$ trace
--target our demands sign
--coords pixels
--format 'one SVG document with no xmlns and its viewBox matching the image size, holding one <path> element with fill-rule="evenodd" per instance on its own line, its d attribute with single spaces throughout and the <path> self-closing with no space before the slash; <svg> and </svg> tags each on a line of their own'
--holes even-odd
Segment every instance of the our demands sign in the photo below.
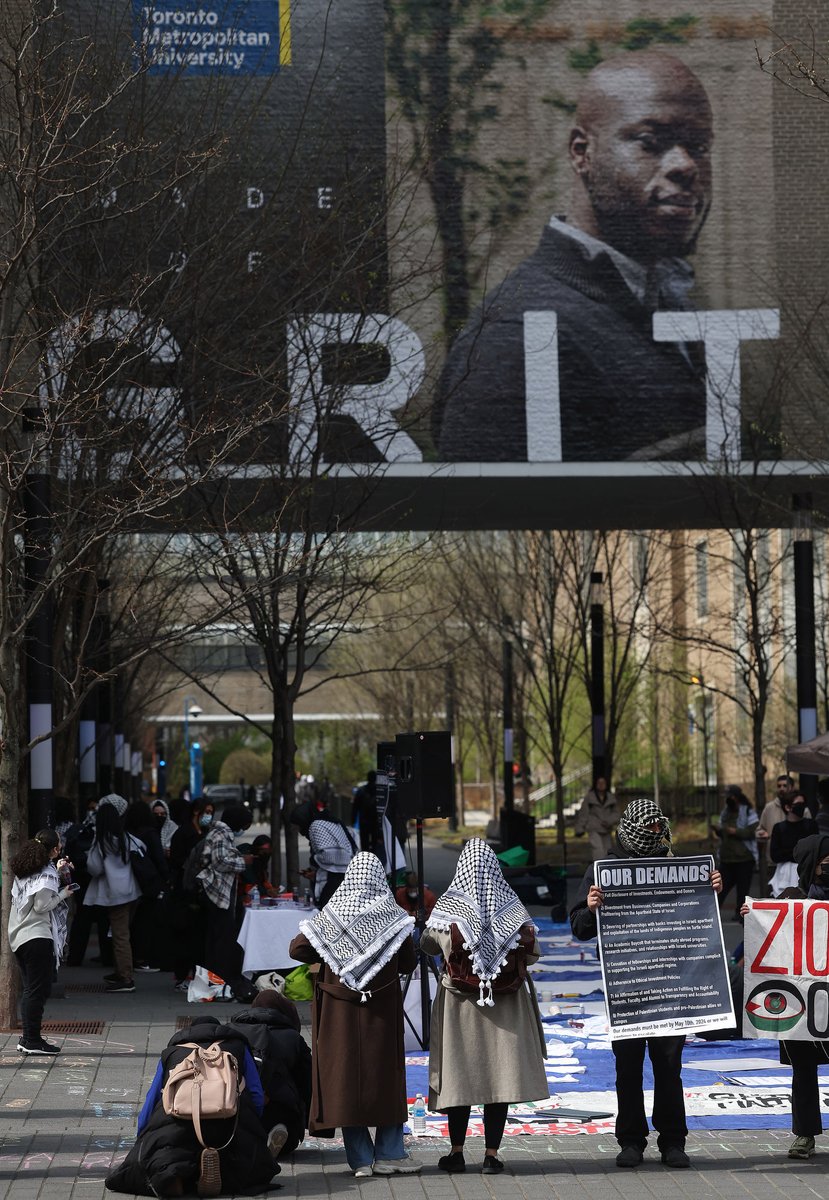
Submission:
<svg viewBox="0 0 829 1200">
<path fill-rule="evenodd" d="M 745 919 L 745 946 L 743 1036 L 747 1038 L 776 1038 L 782 1040 L 823 1040 L 829 1038 L 829 902 L 814 900 L 756 900 L 750 902 L 750 910 Z"/>
<path fill-rule="evenodd" d="M 718 906 L 711 882 L 714 861 L 709 855 L 683 858 L 665 858 L 598 861 L 595 866 L 596 880 L 604 895 L 598 913 L 599 945 L 611 1039 L 617 1040 L 729 1027 L 735 1023 Z"/>
</svg>

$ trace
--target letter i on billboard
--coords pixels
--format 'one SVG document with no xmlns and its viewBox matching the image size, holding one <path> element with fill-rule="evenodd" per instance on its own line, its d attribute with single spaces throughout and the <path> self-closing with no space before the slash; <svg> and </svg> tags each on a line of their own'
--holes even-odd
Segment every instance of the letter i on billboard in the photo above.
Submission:
<svg viewBox="0 0 829 1200">
<path fill-rule="evenodd" d="M 216 74 L 245 75 L 273 75 L 292 63 L 290 0 L 217 0 L 213 3 L 177 3 L 173 0 L 133 0 L 135 23 L 136 51 L 140 64 L 153 74 L 174 72 L 183 78 Z"/>
</svg>

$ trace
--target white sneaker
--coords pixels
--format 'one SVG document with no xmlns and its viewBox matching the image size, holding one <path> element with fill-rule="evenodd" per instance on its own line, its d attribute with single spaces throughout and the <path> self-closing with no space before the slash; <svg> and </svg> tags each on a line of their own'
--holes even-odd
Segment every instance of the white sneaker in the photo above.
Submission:
<svg viewBox="0 0 829 1200">
<path fill-rule="evenodd" d="M 409 1174 L 420 1173 L 423 1164 L 407 1153 L 402 1159 L 378 1160 L 374 1163 L 374 1173 L 380 1175 Z"/>
<path fill-rule="evenodd" d="M 371 1165 L 365 1165 L 355 1169 L 353 1173 L 354 1177 L 361 1178 L 369 1177 L 373 1175 L 373 1170 Z"/>
<path fill-rule="evenodd" d="M 286 1127 L 283 1123 L 278 1123 L 269 1131 L 267 1141 L 268 1149 L 272 1157 L 276 1159 L 284 1146 L 288 1138 L 288 1132 Z"/>
</svg>

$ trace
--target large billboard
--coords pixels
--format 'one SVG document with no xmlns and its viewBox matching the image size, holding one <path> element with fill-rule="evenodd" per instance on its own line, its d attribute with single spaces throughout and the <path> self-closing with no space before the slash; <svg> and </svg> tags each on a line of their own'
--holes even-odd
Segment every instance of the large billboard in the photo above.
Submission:
<svg viewBox="0 0 829 1200">
<path fill-rule="evenodd" d="M 314 468 L 322 492 L 370 478 L 373 489 L 362 518 L 367 524 L 430 527 L 701 525 L 719 519 L 715 495 L 723 480 L 750 479 L 766 490 L 769 521 L 783 522 L 792 491 L 823 493 L 827 349 L 822 324 L 829 236 L 822 217 L 829 110 L 776 83 L 757 61 L 787 38 L 829 36 L 826 13 L 804 0 L 746 8 L 739 0 L 661 0 L 660 4 L 564 0 L 421 4 L 416 0 L 218 0 L 212 4 L 124 0 L 120 19 L 142 64 L 155 118 L 200 126 L 210 115 L 237 151 L 212 182 L 202 180 L 155 249 L 181 273 L 167 322 L 180 362 L 200 362 L 176 380 L 188 403 L 238 405 L 242 418 L 268 394 L 274 409 L 273 428 L 238 453 L 246 477 Z M 88 14 L 95 0 L 76 0 Z"/>
</svg>

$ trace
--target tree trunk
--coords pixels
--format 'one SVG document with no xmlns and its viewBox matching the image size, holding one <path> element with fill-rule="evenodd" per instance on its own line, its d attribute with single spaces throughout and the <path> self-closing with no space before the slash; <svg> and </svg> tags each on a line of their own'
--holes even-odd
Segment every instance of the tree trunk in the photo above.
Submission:
<svg viewBox="0 0 829 1200">
<path fill-rule="evenodd" d="M 279 886 L 282 882 L 281 830 L 283 823 L 283 814 L 281 806 L 281 785 L 282 779 L 280 745 L 278 734 L 278 725 L 276 715 L 272 724 L 271 785 L 270 833 L 272 845 L 272 863 L 271 867 L 273 884 Z"/>
<path fill-rule="evenodd" d="M 18 745 L 18 736 L 15 720 L 10 720 L 8 707 L 3 715 L 3 740 L 0 744 L 0 827 L 2 834 L 0 853 L 4 867 L 0 921 L 2 925 L 0 932 L 0 1028 L 13 1029 L 18 1022 L 19 971 L 8 941 L 8 928 L 11 900 L 11 862 L 27 833 L 27 810 L 19 784 L 21 762 Z"/>
<path fill-rule="evenodd" d="M 556 814 L 557 818 L 556 827 L 556 840 L 559 845 L 564 845 L 566 836 L 564 806 L 564 798 L 563 769 L 560 763 L 556 763 L 553 768 L 556 794 Z"/>
</svg>

